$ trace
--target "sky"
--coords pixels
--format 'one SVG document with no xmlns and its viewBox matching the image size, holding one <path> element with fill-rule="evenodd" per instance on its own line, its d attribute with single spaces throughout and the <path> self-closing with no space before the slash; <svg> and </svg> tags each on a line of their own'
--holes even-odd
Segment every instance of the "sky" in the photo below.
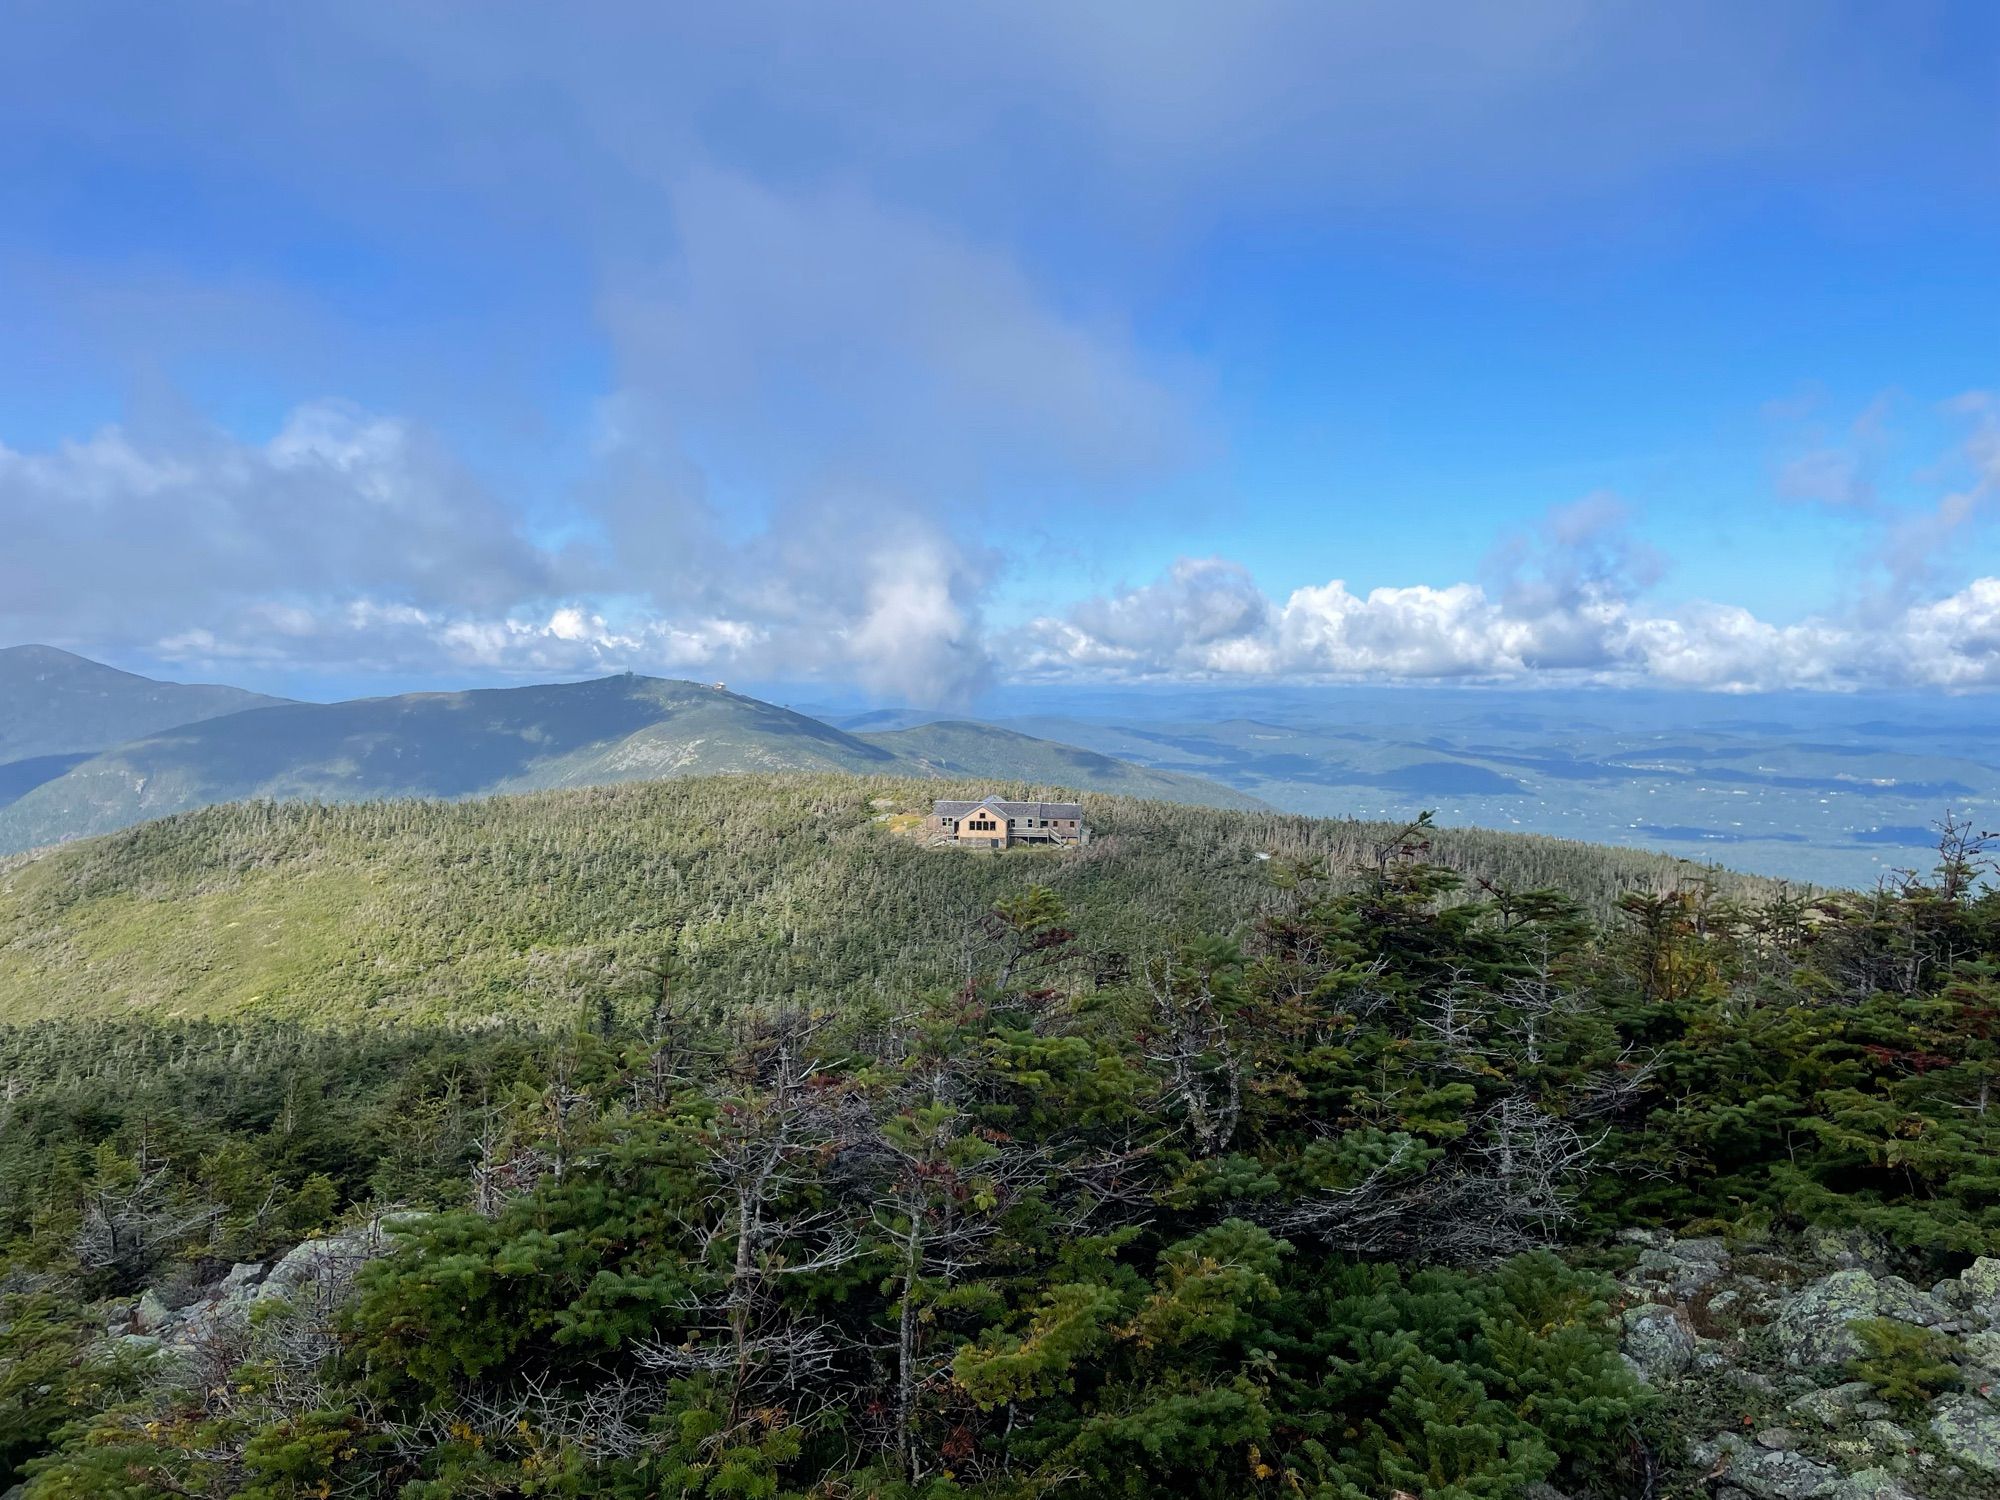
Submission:
<svg viewBox="0 0 2000 1500">
<path fill-rule="evenodd" d="M 1394 683 L 1961 693 L 2000 686 L 2000 12 L 1986 1 L 1298 3 L 544 5 L 348 0 L 337 6 L 0 1 L 0 643 L 43 641 L 146 672 L 318 697 L 616 672 L 816 685 L 938 707 L 1014 685 Z"/>
</svg>

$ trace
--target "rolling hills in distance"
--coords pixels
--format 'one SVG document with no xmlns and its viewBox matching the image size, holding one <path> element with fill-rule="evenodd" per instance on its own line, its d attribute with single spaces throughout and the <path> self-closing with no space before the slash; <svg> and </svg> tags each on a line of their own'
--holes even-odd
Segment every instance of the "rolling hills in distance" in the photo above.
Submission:
<svg viewBox="0 0 2000 1500">
<path fill-rule="evenodd" d="M 1261 806 L 1257 798 L 1195 775 L 1146 769 L 1094 752 L 971 723 L 947 723 L 859 736 L 761 700 L 690 682 L 623 675 L 582 682 L 365 699 L 327 704 L 279 702 L 206 716 L 69 759 L 55 776 L 21 775 L 18 788 L 0 791 L 0 854 L 110 831 L 142 821 L 217 803 L 253 799 L 347 802 L 385 798 L 457 798 L 722 772 L 841 771 L 865 774 L 993 778 L 1237 808 Z M 24 744 L 79 743 L 88 726 L 69 710 L 78 693 L 37 678 L 5 706 Z M 189 703 L 220 706 L 221 700 L 203 696 Z M 115 732 L 109 715 L 97 716 L 105 732 Z"/>
<path fill-rule="evenodd" d="M 1341 817 L 1402 819 L 1432 808 L 1441 822 L 1643 848 L 1818 885 L 1866 886 L 1894 869 L 1924 866 L 1946 808 L 1989 824 L 2000 819 L 2000 723 L 1985 699 L 1906 702 L 1879 695 L 1704 695 L 1633 691 L 1463 688 L 1053 689 L 1013 686 L 961 714 L 787 700 L 787 706 L 698 684 L 637 677 L 319 703 L 288 703 L 229 688 L 158 683 L 44 646 L 0 650 L 0 854 L 217 802 L 250 798 L 340 801 L 411 796 L 454 798 L 668 776 L 776 770 L 1024 781 L 1042 786 Z"/>
<path fill-rule="evenodd" d="M 1213 778 L 1289 811 L 1394 819 L 1430 807 L 1442 823 L 1511 829 L 1668 852 L 1821 886 L 1865 887 L 1899 868 L 1929 868 L 1939 817 L 1949 808 L 1987 828 L 2000 824 L 2000 717 L 1991 698 L 1914 701 L 1878 695 L 1798 694 L 1747 697 L 1637 691 L 1378 688 L 1008 692 L 1006 713 L 982 715 L 987 722 L 1163 769 Z M 813 708 L 842 727 L 909 730 L 929 716 L 909 710 Z"/>
</svg>

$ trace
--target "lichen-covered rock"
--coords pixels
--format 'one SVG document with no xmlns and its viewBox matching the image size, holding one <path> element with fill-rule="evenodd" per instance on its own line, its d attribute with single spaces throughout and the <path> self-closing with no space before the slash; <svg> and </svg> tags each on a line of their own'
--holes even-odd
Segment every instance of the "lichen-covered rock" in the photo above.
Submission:
<svg viewBox="0 0 2000 1500">
<path fill-rule="evenodd" d="M 1785 1304 L 1775 1323 L 1776 1337 L 1788 1363 L 1800 1367 L 1844 1363 L 1863 1352 L 1861 1341 L 1850 1325 L 1861 1320 L 1887 1316 L 1927 1327 L 1950 1317 L 1942 1305 L 1897 1276 L 1878 1279 L 1863 1269 L 1838 1270 L 1811 1284 Z"/>
<path fill-rule="evenodd" d="M 1837 1228 L 1829 1226 L 1817 1226 L 1807 1231 L 1806 1239 L 1814 1259 L 1844 1269 L 1885 1267 L 1890 1258 L 1889 1244 L 1880 1235 L 1856 1228 Z"/>
<path fill-rule="evenodd" d="M 1643 1378 L 1652 1383 L 1669 1382 L 1686 1373 L 1693 1364 L 1697 1349 L 1695 1336 L 1673 1307 L 1654 1304 L 1630 1308 L 1623 1314 L 1621 1347 L 1629 1362 Z"/>
<path fill-rule="evenodd" d="M 171 1314 L 164 1301 L 153 1289 L 147 1288 L 140 1296 L 132 1316 L 132 1328 L 141 1335 L 155 1333 L 169 1322 Z"/>
<path fill-rule="evenodd" d="M 1894 1318 L 1923 1327 L 1933 1327 L 1952 1320 L 1953 1310 L 1939 1299 L 1917 1288 L 1901 1276 L 1880 1277 L 1876 1282 L 1878 1294 L 1878 1316 Z"/>
<path fill-rule="evenodd" d="M 1854 1473 L 1842 1479 L 1828 1492 L 1827 1500 L 1916 1500 L 1892 1473 L 1880 1468 L 1871 1468 Z"/>
<path fill-rule="evenodd" d="M 1967 1383 L 1976 1387 L 1987 1385 L 2000 1384 L 2000 1331 L 1981 1331 L 1967 1334 L 1962 1340 L 1960 1360 Z"/>
<path fill-rule="evenodd" d="M 1618 1230 L 1615 1237 L 1620 1241 L 1647 1246 L 1663 1246 L 1671 1242 L 1672 1237 L 1666 1230 L 1634 1226 Z"/>
<path fill-rule="evenodd" d="M 1699 1238 L 1674 1240 L 1670 1251 L 1681 1260 L 1713 1263 L 1727 1263 L 1729 1257 L 1725 1244 L 1719 1237 L 1703 1237 Z"/>
<path fill-rule="evenodd" d="M 1802 1420 L 1814 1422 L 1825 1428 L 1832 1429 L 1852 1419 L 1857 1405 L 1871 1398 L 1873 1388 L 1864 1382 L 1855 1382 L 1809 1391 L 1787 1403 L 1786 1412 Z"/>
<path fill-rule="evenodd" d="M 260 1263 L 237 1263 L 219 1281 L 184 1289 L 170 1297 L 148 1288 L 133 1307 L 112 1321 L 106 1332 L 122 1349 L 159 1355 L 162 1367 L 211 1374 L 232 1366 L 248 1346 L 253 1306 L 266 1299 L 282 1297 L 301 1310 L 326 1315 L 346 1296 L 355 1273 L 364 1262 L 385 1252 L 392 1244 L 385 1231 L 418 1215 L 386 1215 L 363 1226 L 299 1244 L 268 1269 Z"/>
<path fill-rule="evenodd" d="M 1720 1470 L 1717 1477 L 1727 1486 L 1733 1486 L 1756 1500 L 1818 1500 L 1829 1493 L 1841 1477 L 1837 1470 L 1796 1451 L 1765 1449 L 1747 1441 L 1739 1434 L 1725 1433 L 1693 1450 L 1696 1461 L 1711 1470 Z"/>
<path fill-rule="evenodd" d="M 303 1291 L 325 1299 L 340 1296 L 361 1264 L 386 1253 L 391 1246 L 386 1230 L 419 1216 L 408 1214 L 387 1215 L 360 1227 L 301 1243 L 276 1262 L 254 1291 L 258 1301 L 279 1297 L 297 1299 Z"/>
<path fill-rule="evenodd" d="M 1933 1409 L 1931 1431 L 1944 1451 L 1957 1462 L 1991 1474 L 2000 1474 L 2000 1410 L 1981 1398 L 1953 1394 L 1938 1401 Z"/>
<path fill-rule="evenodd" d="M 1730 1259 L 1722 1240 L 1714 1238 L 1703 1238 L 1680 1241 L 1669 1239 L 1648 1241 L 1628 1279 L 1628 1284 L 1636 1291 L 1655 1295 L 1663 1289 L 1679 1300 L 1691 1299 L 1699 1291 L 1728 1274 Z"/>
<path fill-rule="evenodd" d="M 1963 1295 L 1972 1300 L 1982 1302 L 2000 1301 L 2000 1258 L 1981 1256 L 1958 1279 Z"/>
<path fill-rule="evenodd" d="M 1876 1418 L 1865 1422 L 1862 1429 L 1863 1435 L 1872 1446 L 1884 1450 L 1906 1450 L 1915 1445 L 1916 1439 L 1907 1428 L 1888 1418 Z"/>
</svg>

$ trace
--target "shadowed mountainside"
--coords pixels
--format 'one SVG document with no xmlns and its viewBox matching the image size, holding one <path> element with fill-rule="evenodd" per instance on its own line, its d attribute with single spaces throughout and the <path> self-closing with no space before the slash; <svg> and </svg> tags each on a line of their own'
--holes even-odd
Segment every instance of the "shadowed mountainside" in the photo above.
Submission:
<svg viewBox="0 0 2000 1500">
<path fill-rule="evenodd" d="M 0 801 L 27 773 L 22 762 L 41 762 L 44 769 L 53 758 L 93 753 L 171 727 L 283 701 L 233 687 L 164 682 L 125 672 L 43 644 L 0 648 L 0 772 L 10 765 L 17 768 L 11 782 L 0 773 Z"/>
</svg>

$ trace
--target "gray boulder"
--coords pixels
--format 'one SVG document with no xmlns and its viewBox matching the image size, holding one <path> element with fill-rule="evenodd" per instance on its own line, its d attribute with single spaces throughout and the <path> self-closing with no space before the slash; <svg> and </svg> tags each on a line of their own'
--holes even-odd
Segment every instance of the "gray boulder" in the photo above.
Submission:
<svg viewBox="0 0 2000 1500">
<path fill-rule="evenodd" d="M 1966 1335 L 1962 1341 L 1961 1363 L 1967 1383 L 1976 1387 L 2000 1384 L 2000 1331 L 1982 1331 Z"/>
<path fill-rule="evenodd" d="M 1953 1309 L 1930 1293 L 1920 1290 L 1902 1277 L 1891 1275 L 1877 1280 L 1879 1316 L 1894 1318 L 1923 1327 L 1935 1327 L 1953 1320 Z"/>
<path fill-rule="evenodd" d="M 385 1215 L 359 1227 L 300 1243 L 274 1264 L 253 1293 L 257 1302 L 284 1296 L 296 1302 L 306 1297 L 325 1302 L 341 1297 L 361 1266 L 392 1248 L 387 1230 L 421 1216 L 410 1214 Z"/>
<path fill-rule="evenodd" d="M 1872 1446 L 1885 1451 L 1906 1451 L 1915 1445 L 1916 1439 L 1910 1431 L 1893 1420 L 1885 1418 L 1875 1418 L 1864 1423 L 1862 1430 L 1865 1437 Z"/>
<path fill-rule="evenodd" d="M 1828 1492 L 1827 1500 L 1915 1500 L 1914 1496 L 1888 1471 L 1878 1468 L 1871 1468 L 1854 1473 L 1842 1479 Z"/>
<path fill-rule="evenodd" d="M 1703 1237 L 1699 1238 L 1675 1240 L 1671 1246 L 1671 1252 L 1675 1257 L 1684 1261 L 1711 1263 L 1728 1263 L 1729 1256 L 1723 1240 L 1718 1237 Z"/>
<path fill-rule="evenodd" d="M 1890 1258 L 1889 1244 L 1881 1236 L 1856 1228 L 1841 1229 L 1822 1226 L 1807 1231 L 1806 1240 L 1813 1256 L 1821 1262 L 1845 1269 L 1857 1268 L 1870 1269 L 1885 1268 Z"/>
<path fill-rule="evenodd" d="M 1930 1429 L 1947 1454 L 1957 1462 L 1990 1474 L 2000 1475 L 2000 1411 L 1984 1400 L 1973 1396 L 1949 1395 L 1935 1403 Z"/>
<path fill-rule="evenodd" d="M 225 1296 L 248 1292 L 247 1288 L 261 1281 L 265 1274 L 265 1266 L 261 1263 L 236 1263 L 219 1283 Z"/>
<path fill-rule="evenodd" d="M 1858 1405 L 1872 1398 L 1872 1389 L 1867 1383 L 1856 1381 L 1836 1386 L 1812 1390 L 1795 1398 L 1787 1404 L 1786 1411 L 1795 1417 L 1831 1429 L 1842 1425 L 1854 1417 Z"/>
<path fill-rule="evenodd" d="M 1719 1479 L 1756 1500 L 1821 1500 L 1840 1480 L 1839 1471 L 1796 1451 L 1764 1449 L 1748 1442 L 1739 1434 L 1725 1433 L 1693 1450 L 1696 1462 L 1710 1469 L 1720 1468 Z"/>
<path fill-rule="evenodd" d="M 1653 1304 L 1630 1308 L 1623 1314 L 1621 1346 L 1628 1361 L 1645 1380 L 1652 1383 L 1670 1382 L 1686 1373 L 1694 1363 L 1697 1347 L 1695 1336 L 1673 1307 Z"/>
<path fill-rule="evenodd" d="M 1988 1330 L 2000 1325 L 2000 1258 L 1980 1257 L 1965 1271 L 1954 1285 L 1955 1295 L 1951 1300 L 1960 1311 L 1966 1326 Z"/>
<path fill-rule="evenodd" d="M 172 1315 L 162 1298 L 152 1288 L 146 1288 L 138 1300 L 131 1321 L 133 1329 L 142 1334 L 156 1333 L 168 1324 Z"/>
<path fill-rule="evenodd" d="M 1897 1276 L 1878 1279 L 1863 1269 L 1839 1270 L 1807 1286 L 1786 1304 L 1776 1320 L 1775 1335 L 1789 1365 L 1803 1367 L 1843 1363 L 1864 1352 L 1852 1323 L 1881 1316 L 1930 1327 L 1949 1319 L 1949 1309 Z"/>
<path fill-rule="evenodd" d="M 2000 1301 L 2000 1258 L 1981 1256 L 1958 1278 L 1962 1293 L 1971 1300 L 1982 1302 Z"/>
<path fill-rule="evenodd" d="M 1669 1239 L 1653 1243 L 1641 1253 L 1629 1280 L 1633 1287 L 1643 1290 L 1666 1288 L 1676 1297 L 1685 1300 L 1728 1273 L 1730 1260 L 1723 1242 L 1715 1237 L 1679 1241 Z"/>
</svg>

